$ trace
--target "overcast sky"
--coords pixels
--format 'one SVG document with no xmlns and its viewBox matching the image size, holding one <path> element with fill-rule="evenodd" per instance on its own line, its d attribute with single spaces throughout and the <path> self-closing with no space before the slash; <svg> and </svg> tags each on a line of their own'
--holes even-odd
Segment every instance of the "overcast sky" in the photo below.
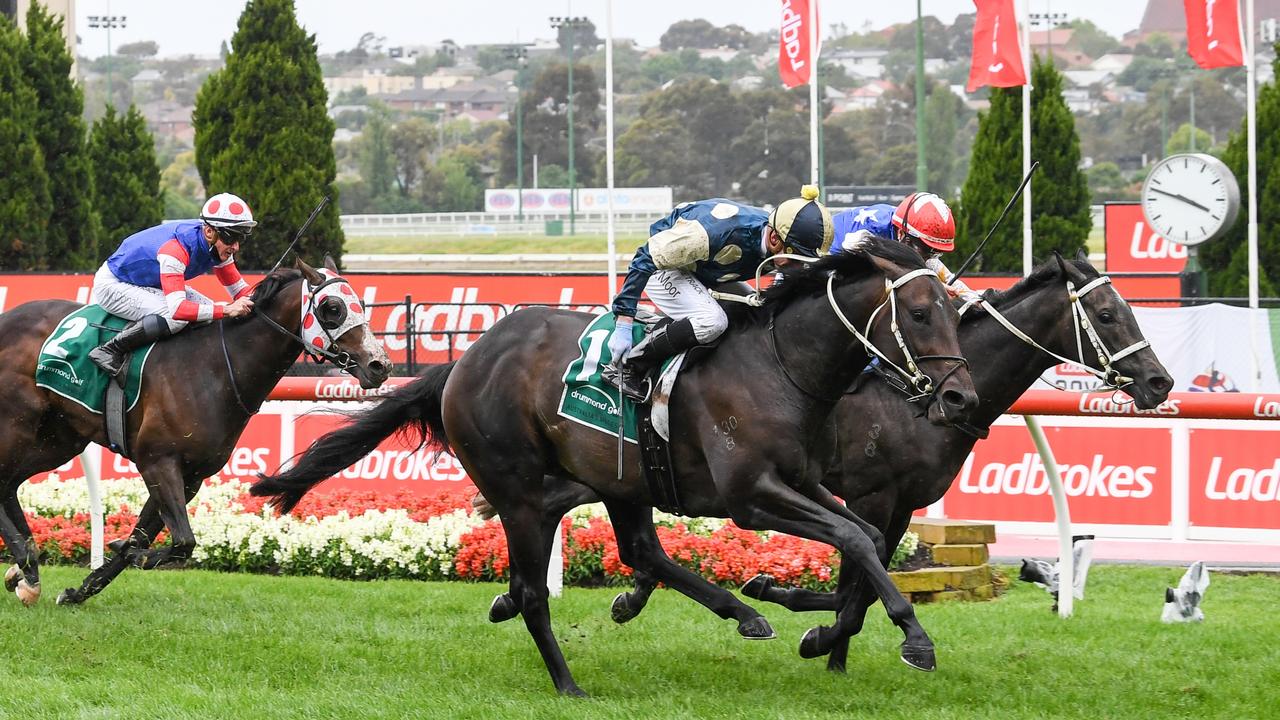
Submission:
<svg viewBox="0 0 1280 720">
<path fill-rule="evenodd" d="M 388 46 L 435 43 L 447 38 L 462 44 L 514 42 L 553 37 L 547 18 L 553 15 L 587 15 L 604 34 L 606 0 L 303 0 L 296 1 L 301 24 L 316 37 L 323 54 L 351 48 L 366 30 L 386 37 Z M 80 0 L 75 3 L 81 56 L 96 57 L 107 53 L 107 30 L 87 27 L 89 15 L 124 15 L 127 27 L 110 31 L 112 48 L 133 41 L 155 40 L 162 55 L 215 55 L 223 39 L 230 39 L 244 4 L 236 0 L 201 2 L 166 0 Z M 666 28 L 676 20 L 704 18 L 718 25 L 737 23 L 756 33 L 776 26 L 780 13 L 780 0 L 614 0 L 615 37 L 633 38 L 643 45 L 655 45 Z M 1088 18 L 1116 37 L 1139 25 L 1147 0 L 1030 0 L 1032 12 L 1069 12 L 1071 17 Z M 852 30 L 875 28 L 915 18 L 915 4 L 906 0 L 825 0 L 821 5 L 823 26 L 842 21 Z M 958 13 L 974 12 L 973 0 L 923 0 L 924 13 L 950 23 Z"/>
</svg>

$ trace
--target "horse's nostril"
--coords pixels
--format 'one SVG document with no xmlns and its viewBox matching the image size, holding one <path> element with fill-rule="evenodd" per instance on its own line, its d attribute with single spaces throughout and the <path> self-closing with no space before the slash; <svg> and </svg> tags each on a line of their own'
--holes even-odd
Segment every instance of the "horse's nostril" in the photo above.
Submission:
<svg viewBox="0 0 1280 720">
<path fill-rule="evenodd" d="M 1169 378 L 1165 376 L 1155 376 L 1148 379 L 1147 383 L 1151 389 L 1159 393 L 1166 393 L 1173 387 L 1173 381 Z"/>
<path fill-rule="evenodd" d="M 380 361 L 370 361 L 368 365 L 368 370 L 375 375 L 386 375 L 389 371 L 386 364 Z"/>
<path fill-rule="evenodd" d="M 942 393 L 942 400 L 949 406 L 959 408 L 966 408 L 969 404 L 969 399 L 966 394 L 956 390 L 947 390 Z"/>
</svg>

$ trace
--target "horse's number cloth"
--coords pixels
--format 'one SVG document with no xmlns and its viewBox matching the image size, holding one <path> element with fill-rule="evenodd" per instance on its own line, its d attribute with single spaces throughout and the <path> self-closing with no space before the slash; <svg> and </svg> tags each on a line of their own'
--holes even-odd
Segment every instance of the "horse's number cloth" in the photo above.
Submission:
<svg viewBox="0 0 1280 720">
<path fill-rule="evenodd" d="M 585 328 L 578 340 L 580 354 L 567 368 L 562 379 L 564 384 L 558 415 L 616 437 L 618 429 L 618 412 L 619 390 L 602 378 L 601 370 L 612 362 L 612 356 L 608 347 L 608 341 L 615 327 L 615 317 L 611 312 L 600 316 Z M 637 443 L 635 402 L 627 402 L 625 416 L 624 437 L 628 442 Z M 638 322 L 633 325 L 633 342 L 638 343 L 644 336 L 647 327 Z M 672 361 L 666 360 L 663 367 Z"/>
<path fill-rule="evenodd" d="M 117 331 L 128 323 L 125 319 L 112 315 L 97 305 L 89 305 L 75 311 L 63 319 L 42 345 L 35 373 L 36 384 L 76 402 L 92 412 L 102 414 L 105 390 L 111 378 L 88 359 L 88 352 L 115 335 Z M 130 410 L 136 404 L 140 391 L 143 366 L 154 345 L 132 352 L 125 384 L 125 404 Z"/>
</svg>

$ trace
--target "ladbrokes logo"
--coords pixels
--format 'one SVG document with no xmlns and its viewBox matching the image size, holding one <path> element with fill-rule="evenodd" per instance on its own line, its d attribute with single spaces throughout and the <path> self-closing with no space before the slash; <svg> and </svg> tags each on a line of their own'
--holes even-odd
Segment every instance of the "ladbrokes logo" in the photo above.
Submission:
<svg viewBox="0 0 1280 720">
<path fill-rule="evenodd" d="M 1276 460 L 1272 466 L 1262 469 L 1243 467 L 1232 470 L 1224 477 L 1222 471 L 1223 457 L 1216 456 L 1212 459 L 1204 487 L 1205 497 L 1211 500 L 1252 501 L 1270 502 L 1280 499 L 1280 459 Z"/>
<path fill-rule="evenodd" d="M 1139 409 L 1133 402 L 1116 402 L 1109 396 L 1081 395 L 1078 406 L 1079 412 L 1086 415 L 1155 416 L 1177 416 L 1181 414 L 1180 407 L 1180 400 L 1172 398 L 1168 399 L 1156 407 L 1148 410 Z"/>
<path fill-rule="evenodd" d="M 1145 498 L 1152 494 L 1157 468 L 1149 465 L 1133 466 L 1107 464 L 1103 455 L 1095 454 L 1090 464 L 1059 464 L 1059 470 L 1066 493 L 1071 496 L 1134 498 Z M 1044 495 L 1049 493 L 1049 483 L 1044 466 L 1037 453 L 1024 453 L 1020 462 L 1009 464 L 994 462 L 985 464 L 974 476 L 975 453 L 970 453 L 961 471 L 959 486 L 961 492 L 969 494 Z"/>
<path fill-rule="evenodd" d="M 1269 399 L 1262 397 L 1256 397 L 1253 407 L 1253 412 L 1256 417 L 1263 418 L 1280 418 L 1280 400 Z"/>
<path fill-rule="evenodd" d="M 333 382 L 329 380 L 316 380 L 314 391 L 317 399 L 329 399 L 348 400 L 361 399 L 386 395 L 397 389 L 398 385 L 385 385 L 376 389 L 367 390 L 361 387 L 355 381 Z"/>
<path fill-rule="evenodd" d="M 338 475 L 343 478 L 354 480 L 376 480 L 461 481 L 466 478 L 466 472 L 453 455 L 420 448 L 414 451 L 385 449 L 378 448 Z"/>
</svg>

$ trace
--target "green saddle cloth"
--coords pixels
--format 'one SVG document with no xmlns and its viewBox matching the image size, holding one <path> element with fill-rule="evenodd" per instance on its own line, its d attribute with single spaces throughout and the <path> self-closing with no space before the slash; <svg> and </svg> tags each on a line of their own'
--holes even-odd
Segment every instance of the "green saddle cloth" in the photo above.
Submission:
<svg viewBox="0 0 1280 720">
<path fill-rule="evenodd" d="M 606 312 L 588 325 L 578 339 L 580 354 L 566 369 L 562 379 L 564 386 L 558 410 L 558 415 L 616 437 L 618 430 L 618 410 L 620 391 L 602 377 L 602 370 L 614 360 L 607 345 L 615 327 L 615 315 Z M 638 443 L 636 403 L 632 401 L 625 404 L 624 439 L 630 442 Z M 640 343 L 648 329 L 646 325 L 638 322 L 633 325 L 633 343 Z M 662 365 L 663 369 L 675 359 L 670 357 Z"/>
<path fill-rule="evenodd" d="M 66 316 L 43 343 L 37 363 L 35 377 L 36 385 L 63 396 L 98 414 L 103 412 L 106 388 L 112 379 L 88 358 L 88 352 L 113 337 L 129 321 L 109 313 L 97 305 L 87 305 Z M 125 407 L 132 410 L 140 394 L 143 367 L 154 345 L 150 345 L 132 352 L 128 366 L 125 385 Z"/>
</svg>

